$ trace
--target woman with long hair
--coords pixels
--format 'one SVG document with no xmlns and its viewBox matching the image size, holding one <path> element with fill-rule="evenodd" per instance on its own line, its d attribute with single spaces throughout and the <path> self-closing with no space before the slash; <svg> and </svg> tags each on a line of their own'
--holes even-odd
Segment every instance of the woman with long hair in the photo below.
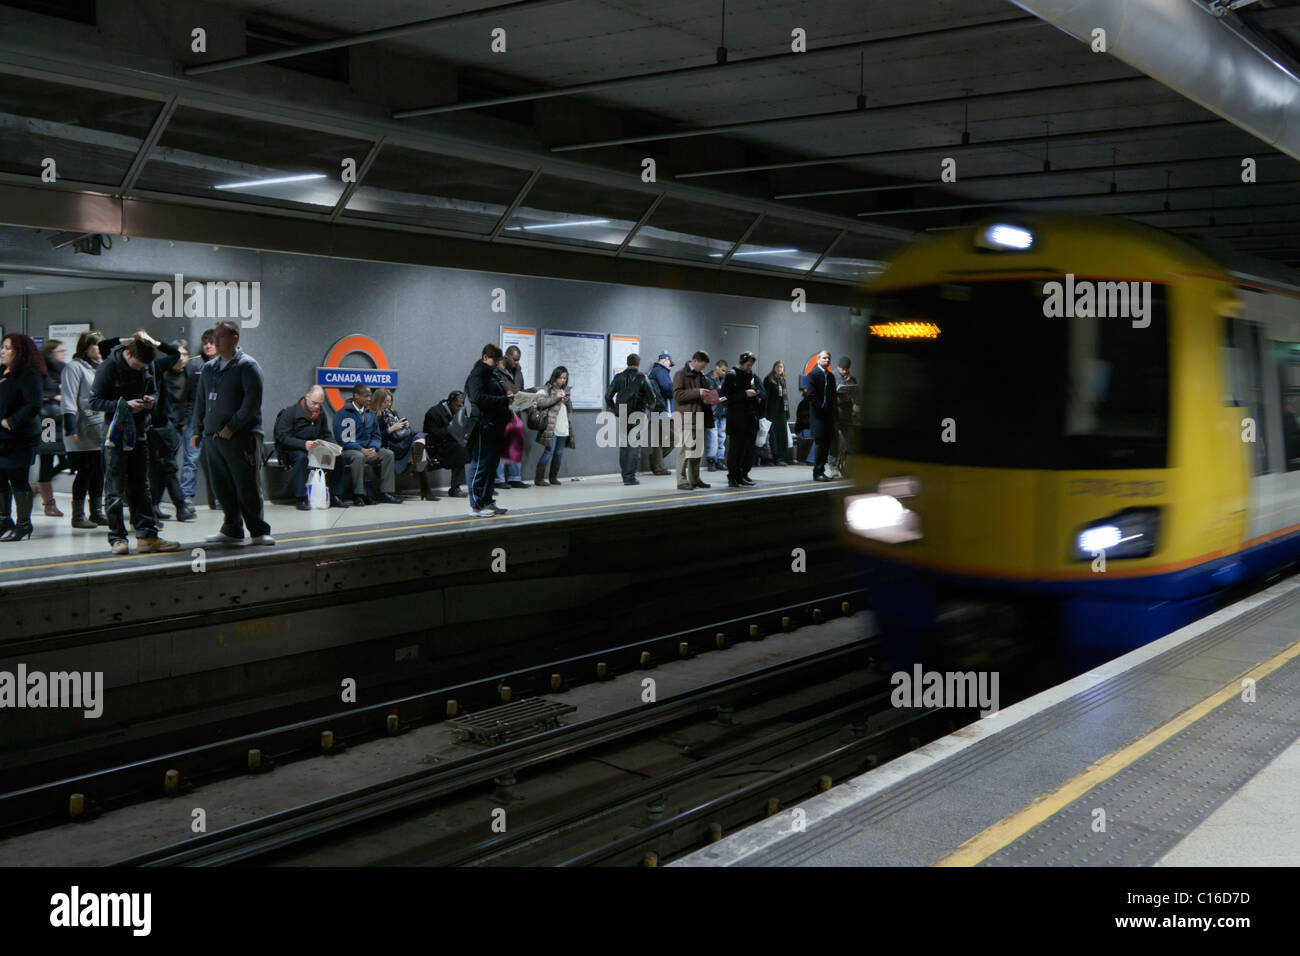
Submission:
<svg viewBox="0 0 1300 956">
<path fill-rule="evenodd" d="M 74 529 L 91 529 L 108 525 L 108 520 L 103 511 L 104 476 L 103 450 L 106 426 L 104 413 L 91 408 L 89 403 L 96 371 L 102 360 L 101 350 L 105 345 L 104 335 L 97 331 L 86 331 L 79 336 L 72 360 L 64 367 L 61 377 L 61 410 L 63 418 L 64 443 L 75 470 L 71 524 Z M 87 496 L 90 500 L 90 513 L 88 519 L 85 512 Z"/>
<path fill-rule="evenodd" d="M 789 420 L 789 402 L 784 362 L 777 360 L 764 381 L 766 397 L 766 417 L 771 423 L 768 440 L 771 461 L 776 465 L 784 466 L 789 464 L 788 457 L 789 453 L 787 424 Z"/>
<path fill-rule="evenodd" d="M 46 369 L 42 356 L 31 337 L 18 333 L 7 333 L 0 342 L 0 541 L 20 541 L 32 535 L 31 515 L 33 495 L 28 476 L 40 437 L 40 423 L 43 393 L 42 382 Z M 17 515 L 11 517 L 11 501 Z"/>
<path fill-rule="evenodd" d="M 415 464 L 421 480 L 421 500 L 438 500 L 432 495 L 425 470 L 425 433 L 415 433 L 409 421 L 394 410 L 392 391 L 378 387 L 372 394 L 369 408 L 376 414 L 380 429 L 382 446 L 391 450 L 394 457 L 394 471 L 396 475 L 402 474 L 411 463 Z"/>
<path fill-rule="evenodd" d="M 42 356 L 46 366 L 46 372 L 42 381 L 43 399 L 41 412 L 42 440 L 38 446 L 39 468 L 35 490 L 41 495 L 45 516 L 64 517 L 55 501 L 52 488 L 52 477 L 66 466 L 65 448 L 63 444 L 60 404 L 61 400 L 60 390 L 61 374 L 66 362 L 66 351 L 61 340 L 49 339 L 42 348 Z M 54 423 L 54 432 L 51 437 L 44 434 L 46 420 Z M 55 463 L 56 455 L 59 459 L 57 469 Z"/>
<path fill-rule="evenodd" d="M 544 450 L 537 464 L 535 478 L 536 487 L 544 487 L 546 483 L 546 468 L 549 462 L 549 485 L 559 485 L 558 474 L 564 449 L 576 447 L 572 436 L 572 422 L 573 408 L 568 384 L 569 372 L 564 366 L 557 366 L 544 386 L 536 404 L 541 427 L 538 429 L 536 441 L 543 446 Z"/>
</svg>

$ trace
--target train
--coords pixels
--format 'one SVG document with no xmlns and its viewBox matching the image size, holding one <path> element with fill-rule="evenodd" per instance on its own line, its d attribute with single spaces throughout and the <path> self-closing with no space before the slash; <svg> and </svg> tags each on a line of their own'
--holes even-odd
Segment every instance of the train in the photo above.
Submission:
<svg viewBox="0 0 1300 956">
<path fill-rule="evenodd" d="M 949 230 L 901 250 L 869 285 L 857 444 L 848 462 L 852 489 L 841 498 L 843 534 L 863 569 L 881 631 L 899 660 L 961 647 L 961 635 L 1008 634 L 1087 665 L 1127 652 L 1204 616 L 1244 590 L 1284 573 L 1300 558 L 1300 278 L 1284 267 L 1117 217 L 1053 214 L 1003 216 Z"/>
</svg>

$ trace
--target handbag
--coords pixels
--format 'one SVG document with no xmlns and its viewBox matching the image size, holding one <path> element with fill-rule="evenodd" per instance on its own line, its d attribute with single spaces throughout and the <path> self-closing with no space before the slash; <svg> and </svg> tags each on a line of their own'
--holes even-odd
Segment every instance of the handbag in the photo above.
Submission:
<svg viewBox="0 0 1300 956">
<path fill-rule="evenodd" d="M 522 463 L 524 446 L 524 428 L 522 420 L 515 414 L 506 425 L 503 434 L 503 447 L 501 459 L 507 462 L 517 464 Z"/>
</svg>

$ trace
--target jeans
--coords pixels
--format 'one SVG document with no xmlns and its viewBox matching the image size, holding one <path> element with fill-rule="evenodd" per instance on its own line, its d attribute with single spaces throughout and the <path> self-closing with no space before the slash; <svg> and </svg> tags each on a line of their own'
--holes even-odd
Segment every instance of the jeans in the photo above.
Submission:
<svg viewBox="0 0 1300 956">
<path fill-rule="evenodd" d="M 197 488 L 197 472 L 200 449 L 191 447 L 191 439 L 194 433 L 192 427 L 187 425 L 183 438 L 183 459 L 180 472 L 180 485 L 183 496 L 186 500 L 193 501 L 195 497 Z"/>
<path fill-rule="evenodd" d="M 725 419 L 706 432 L 705 459 L 719 461 L 723 459 L 725 454 Z"/>
<path fill-rule="evenodd" d="M 495 480 L 494 484 L 498 483 L 503 484 L 509 481 L 521 481 L 521 469 L 522 463 L 516 463 L 503 461 L 499 461 L 495 473 Z"/>
<path fill-rule="evenodd" d="M 557 470 L 561 463 L 565 446 L 565 437 L 553 436 L 552 443 L 545 448 L 538 462 L 539 467 L 546 464 L 551 461 L 553 457 Z"/>
<path fill-rule="evenodd" d="M 107 499 L 108 536 L 110 542 L 128 540 L 123 511 L 129 504 L 132 526 L 138 539 L 156 538 L 158 534 L 157 520 L 154 513 L 149 484 L 150 452 L 147 438 L 138 435 L 133 451 L 125 452 L 113 445 L 107 445 L 104 450 L 105 484 Z"/>
<path fill-rule="evenodd" d="M 625 483 L 631 483 L 636 480 L 636 473 L 639 469 L 641 457 L 641 447 L 628 444 L 628 435 L 626 431 L 621 436 L 622 440 L 619 447 L 619 463 L 621 475 Z"/>
<path fill-rule="evenodd" d="M 495 475 L 500 456 L 504 425 L 497 426 L 481 419 L 469 439 L 467 449 L 469 460 L 467 468 L 471 510 L 478 510 L 492 506 L 494 502 Z"/>
</svg>

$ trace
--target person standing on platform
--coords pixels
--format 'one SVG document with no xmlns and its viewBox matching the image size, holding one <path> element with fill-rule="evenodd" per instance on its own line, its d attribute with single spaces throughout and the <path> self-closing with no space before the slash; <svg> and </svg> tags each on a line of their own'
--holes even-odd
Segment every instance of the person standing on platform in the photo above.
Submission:
<svg viewBox="0 0 1300 956">
<path fill-rule="evenodd" d="M 633 442 L 633 424 L 628 420 L 635 414 L 641 414 L 647 422 L 640 430 L 643 435 L 647 434 L 655 405 L 658 389 L 639 369 L 639 355 L 631 352 L 626 358 L 626 367 L 613 376 L 605 394 L 606 411 L 619 416 L 620 425 L 619 440 L 619 465 L 624 485 L 636 485 L 640 483 L 636 475 L 640 465 L 641 445 Z"/>
<path fill-rule="evenodd" d="M 159 538 L 149 481 L 150 460 L 148 434 L 152 410 L 157 401 L 158 386 L 153 371 L 158 342 L 142 330 L 115 347 L 97 369 L 91 391 L 90 408 L 103 413 L 110 421 L 104 449 L 105 487 L 107 497 L 108 537 L 113 554 L 129 554 L 124 509 L 129 506 L 132 526 L 140 553 L 178 551 L 179 543 Z"/>
<path fill-rule="evenodd" d="M 788 465 L 789 449 L 788 435 L 789 407 L 784 362 L 777 361 L 764 381 L 765 395 L 765 416 L 771 423 L 768 442 L 774 464 L 780 466 Z"/>
<path fill-rule="evenodd" d="M 858 388 L 857 379 L 850 373 L 851 363 L 850 358 L 842 357 L 837 368 L 838 378 L 836 384 L 836 437 L 835 446 L 831 453 L 842 478 L 847 467 L 848 457 L 853 453 L 856 435 L 854 426 L 858 424 L 857 406 Z"/>
<path fill-rule="evenodd" d="M 822 350 L 818 356 L 817 365 L 808 376 L 808 392 L 810 419 L 816 450 L 813 468 L 813 481 L 832 481 L 824 472 L 835 433 L 836 401 L 836 384 L 834 374 L 830 367 L 830 350 Z"/>
<path fill-rule="evenodd" d="M 757 484 L 747 476 L 754 459 L 761 399 L 759 388 L 760 384 L 753 372 L 757 357 L 752 352 L 742 352 L 737 366 L 729 371 L 724 382 L 722 395 L 727 401 L 727 440 L 728 487 L 745 487 Z"/>
<path fill-rule="evenodd" d="M 149 435 L 151 462 L 150 482 L 155 517 L 164 521 L 168 517 L 161 512 L 160 505 L 164 492 L 169 494 L 176 509 L 176 520 L 183 522 L 196 519 L 197 515 L 194 509 L 186 504 L 178 479 L 178 456 L 181 451 L 182 439 L 172 420 L 176 403 L 184 400 L 186 384 L 185 368 L 189 358 L 187 346 L 181 340 L 170 344 L 160 343 L 154 365 L 154 374 L 158 387 L 159 398 L 151 412 L 151 424 Z"/>
<path fill-rule="evenodd" d="M 46 372 L 44 360 L 32 339 L 24 334 L 10 332 L 0 340 L 0 541 L 19 541 L 32 536 L 31 513 L 34 496 L 27 479 L 40 440 L 43 397 L 43 382 Z M 15 507 L 17 513 L 11 518 L 10 507 Z"/>
<path fill-rule="evenodd" d="M 519 361 L 521 353 L 517 346 L 512 345 L 505 350 L 495 372 L 511 401 L 517 391 L 526 391 L 523 371 Z M 495 475 L 494 488 L 528 488 L 528 484 L 522 481 L 522 462 L 509 462 L 499 458 Z M 516 413 L 511 412 L 511 417 L 517 417 Z"/>
<path fill-rule="evenodd" d="M 62 439 L 61 390 L 61 376 L 67 360 L 66 350 L 61 340 L 49 339 L 41 351 L 46 370 L 43 382 L 43 399 L 41 413 L 42 432 L 46 430 L 48 421 L 53 421 L 56 427 L 48 442 L 44 433 L 38 448 L 39 462 L 38 477 L 34 488 L 41 495 L 45 517 L 63 517 L 63 513 L 58 509 L 52 490 L 52 478 L 67 465 L 66 448 Z M 57 469 L 55 463 L 56 455 L 60 459 Z"/>
<path fill-rule="evenodd" d="M 547 486 L 548 481 L 545 470 L 549 462 L 549 485 L 560 485 L 558 474 L 564 450 L 576 447 L 572 435 L 573 408 L 571 401 L 571 393 L 568 389 L 568 369 L 559 365 L 552 372 L 537 402 L 537 407 L 540 411 L 542 426 L 537 432 L 536 440 L 544 449 L 538 461 L 534 485 L 539 488 Z"/>
<path fill-rule="evenodd" d="M 705 399 L 714 397 L 709 387 L 709 381 L 704 372 L 709 360 L 706 353 L 697 350 L 682 370 L 677 373 L 673 381 L 675 406 L 681 417 L 682 440 L 676 467 L 676 478 L 678 491 L 712 487 L 700 479 L 700 461 L 707 436 L 713 425 L 713 405 Z"/>
<path fill-rule="evenodd" d="M 325 399 L 324 389 L 318 385 L 311 387 L 301 400 L 281 411 L 277 416 L 274 427 L 274 439 L 279 460 L 292 471 L 292 478 L 297 510 L 311 510 L 308 500 L 307 485 L 311 451 L 322 441 L 328 441 L 333 437 L 323 407 Z M 334 468 L 327 478 L 331 507 L 340 508 L 350 507 L 341 494 L 345 468 L 337 460 Z"/>
<path fill-rule="evenodd" d="M 445 400 L 427 410 L 424 417 L 423 430 L 426 435 L 426 449 L 429 468 L 439 467 L 451 470 L 449 497 L 463 497 L 467 494 L 461 486 L 466 483 L 466 468 L 467 458 L 465 448 L 451 433 L 450 426 L 464 403 L 464 392 L 454 389 Z M 420 472 L 421 496 L 423 500 L 437 500 L 430 487 L 427 470 Z"/>
<path fill-rule="evenodd" d="M 185 404 L 183 422 L 183 457 L 180 474 L 180 484 L 186 505 L 192 508 L 197 489 L 197 470 L 200 465 L 200 450 L 193 445 L 192 416 L 193 404 L 197 393 L 199 377 L 204 365 L 217 356 L 214 330 L 208 329 L 201 334 L 200 353 L 191 358 L 185 367 L 185 374 L 188 384 L 188 400 Z"/>
<path fill-rule="evenodd" d="M 649 377 L 657 392 L 655 411 L 658 415 L 658 440 L 651 442 L 650 468 L 655 476 L 666 476 L 672 473 L 664 464 L 665 457 L 671 454 L 674 446 L 673 420 L 670 416 L 673 410 L 673 396 L 672 377 L 669 370 L 675 366 L 669 353 L 660 353 L 659 358 L 650 370 Z"/>
<path fill-rule="evenodd" d="M 75 471 L 71 524 L 73 528 L 90 530 L 109 523 L 103 511 L 105 418 L 103 413 L 90 408 L 90 397 L 97 367 L 101 363 L 100 346 L 104 336 L 96 331 L 86 331 L 79 336 L 73 358 L 65 367 L 61 377 L 61 409 L 64 425 L 64 443 Z M 88 495 L 90 500 L 90 514 L 88 519 L 85 510 Z"/>
<path fill-rule="evenodd" d="M 378 418 L 370 408 L 371 390 L 366 385 L 357 385 L 352 390 L 351 399 L 335 416 L 334 427 L 335 441 L 343 448 L 342 457 L 350 476 L 354 505 L 361 506 L 372 504 L 377 500 L 387 503 L 401 503 L 395 494 L 395 457 L 391 449 L 382 447 L 381 427 Z M 371 498 L 367 492 L 366 469 L 378 469 L 380 494 L 377 499 Z"/>
<path fill-rule="evenodd" d="M 507 391 L 496 371 L 496 367 L 503 357 L 499 346 L 489 343 L 483 347 L 480 360 L 473 366 L 465 385 L 465 391 L 475 413 L 467 435 L 468 469 L 471 513 L 478 518 L 506 514 L 507 510 L 496 505 L 494 499 L 494 482 L 501 451 L 505 427 L 511 416 Z"/>
<path fill-rule="evenodd" d="M 722 399 L 712 407 L 714 427 L 709 430 L 706 451 L 709 471 L 713 472 L 725 469 L 725 456 L 726 440 L 725 427 L 726 403 Z M 716 364 L 712 374 L 709 378 L 709 389 L 720 393 L 729 367 L 726 361 L 720 359 Z"/>
<path fill-rule="evenodd" d="M 239 348 L 240 329 L 236 321 L 222 320 L 214 329 L 217 357 L 205 364 L 199 379 L 192 422 L 194 447 L 205 446 L 215 495 L 223 511 L 224 519 L 220 532 L 207 538 L 210 543 L 241 543 L 246 525 L 253 545 L 272 545 L 276 543 L 264 518 L 260 481 L 263 431 L 261 409 L 263 377 L 259 364 Z"/>
</svg>

